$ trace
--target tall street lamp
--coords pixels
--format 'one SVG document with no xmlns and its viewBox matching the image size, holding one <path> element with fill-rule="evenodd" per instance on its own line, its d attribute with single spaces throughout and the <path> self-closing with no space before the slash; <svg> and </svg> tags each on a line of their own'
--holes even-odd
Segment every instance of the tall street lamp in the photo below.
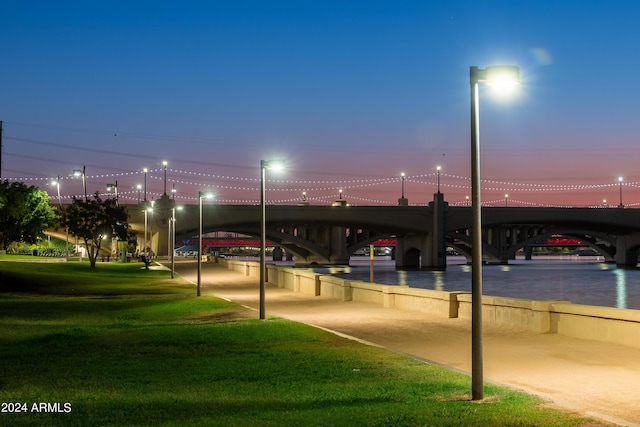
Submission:
<svg viewBox="0 0 640 427">
<path fill-rule="evenodd" d="M 149 203 L 149 211 L 151 215 L 152 220 L 150 224 L 149 235 L 149 245 L 150 253 L 154 252 L 153 251 L 153 220 L 154 212 L 155 200 L 151 200 Z"/>
<path fill-rule="evenodd" d="M 143 204 L 144 220 L 144 247 L 142 250 L 143 255 L 147 261 L 146 265 L 148 269 L 151 251 L 151 247 L 150 243 L 148 239 L 148 217 L 149 213 L 153 213 L 153 204 L 154 206 L 153 200 L 150 204 L 145 201 Z"/>
<path fill-rule="evenodd" d="M 136 187 L 138 194 L 138 204 L 142 203 L 141 202 L 141 192 L 142 186 L 139 184 L 137 184 Z"/>
<path fill-rule="evenodd" d="M 162 162 L 164 169 L 164 188 L 163 195 L 164 195 L 168 194 L 166 192 L 167 174 L 167 169 L 168 161 L 164 160 Z"/>
<path fill-rule="evenodd" d="M 148 236 L 147 232 L 148 228 L 148 213 L 153 209 L 145 203 L 144 205 L 143 203 L 144 219 L 144 235 L 143 242 L 144 246 L 142 250 L 142 254 L 145 258 L 146 263 L 145 261 L 146 266 L 148 266 L 148 260 L 149 252 L 151 252 L 147 250 L 148 246 L 148 239 L 147 241 Z"/>
<path fill-rule="evenodd" d="M 172 217 L 170 221 L 171 227 L 171 231 L 169 235 L 170 242 L 169 247 L 171 251 L 171 278 L 174 279 L 175 265 L 175 253 L 176 231 L 176 210 L 182 210 L 183 206 L 176 206 L 173 203 L 172 210 Z"/>
<path fill-rule="evenodd" d="M 619 177 L 618 179 L 619 183 L 619 197 L 620 201 L 619 203 L 619 207 L 622 208 L 624 207 L 622 200 L 622 189 L 623 177 Z"/>
<path fill-rule="evenodd" d="M 473 219 L 472 224 L 472 400 L 479 400 L 483 398 L 483 362 L 482 339 L 482 238 L 480 172 L 479 113 L 478 82 L 484 82 L 489 85 L 508 87 L 519 84 L 519 69 L 515 66 L 492 66 L 485 69 L 479 69 L 475 66 L 470 66 L 470 114 L 471 156 L 472 215 Z"/>
<path fill-rule="evenodd" d="M 400 177 L 401 175 L 401 196 L 398 200 L 398 205 L 401 206 L 406 206 L 408 205 L 408 201 L 405 197 L 405 173 L 401 171 Z"/>
<path fill-rule="evenodd" d="M 284 169 L 284 163 L 280 160 L 260 160 L 260 179 L 261 183 L 260 190 L 261 222 L 260 253 L 260 302 L 259 313 L 260 319 L 265 319 L 265 294 L 266 264 L 265 260 L 266 244 L 266 219 L 265 196 L 265 173 L 267 169 L 278 171 Z"/>
<path fill-rule="evenodd" d="M 181 210 L 184 208 L 181 206 L 176 206 L 173 203 L 172 210 L 172 217 L 170 223 L 171 223 L 170 244 L 169 246 L 171 251 L 171 278 L 174 278 L 175 266 L 175 249 L 176 243 L 175 245 L 176 239 L 176 210 Z"/>
<path fill-rule="evenodd" d="M 89 201 L 88 200 L 87 196 L 86 179 L 86 166 L 82 166 L 84 167 L 81 169 L 77 169 L 73 170 L 73 176 L 78 177 L 78 176 L 82 176 L 83 189 L 84 193 L 85 202 Z"/>
<path fill-rule="evenodd" d="M 147 176 L 148 168 L 144 167 L 146 168 L 143 168 L 144 178 L 144 200 L 146 203 L 147 199 Z"/>
<path fill-rule="evenodd" d="M 115 183 L 111 184 L 107 184 L 107 191 L 110 192 L 113 190 L 114 192 L 116 203 L 117 206 L 118 204 L 118 182 L 116 179 Z"/>
<path fill-rule="evenodd" d="M 437 171 L 437 193 L 440 193 L 440 180 L 441 170 L 441 166 L 438 166 L 436 167 Z"/>
<path fill-rule="evenodd" d="M 203 241 L 202 237 L 203 231 L 203 219 L 202 200 L 205 198 L 209 199 L 214 197 L 214 194 L 211 192 L 204 192 L 200 191 L 198 194 L 199 202 L 199 237 L 198 250 L 197 273 L 197 296 L 201 296 L 201 279 L 202 257 L 202 249 Z"/>
<path fill-rule="evenodd" d="M 62 214 L 62 209 L 63 209 L 61 200 L 60 189 L 60 177 L 58 174 L 57 180 L 53 181 L 52 185 L 53 184 L 56 185 L 57 189 L 57 195 L 61 212 Z M 67 262 L 68 260 L 68 230 L 69 230 L 68 226 L 66 227 L 65 228 L 65 233 L 66 237 L 65 242 L 65 258 Z"/>
</svg>

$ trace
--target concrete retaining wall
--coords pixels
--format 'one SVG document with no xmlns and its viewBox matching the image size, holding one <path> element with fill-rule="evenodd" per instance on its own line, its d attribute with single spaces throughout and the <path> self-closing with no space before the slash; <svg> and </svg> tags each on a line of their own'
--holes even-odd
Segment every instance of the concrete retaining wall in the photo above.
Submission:
<svg viewBox="0 0 640 427">
<path fill-rule="evenodd" d="M 623 309 L 573 304 L 568 301 L 559 301 L 553 300 L 543 301 L 487 296 L 483 296 L 483 322 L 512 327 L 538 333 L 554 333 L 572 337 L 627 345 L 640 348 L 640 310 Z M 309 270 L 267 265 L 267 282 L 271 284 L 308 295 L 329 297 L 349 301 L 369 302 L 385 307 L 434 314 L 442 317 L 471 319 L 471 294 L 467 292 L 448 292 L 378 284 L 344 279 L 328 275 L 321 275 Z M 219 260 L 229 268 L 249 276 L 259 278 L 259 263 L 252 262 Z"/>
<path fill-rule="evenodd" d="M 568 301 L 542 300 L 543 301 L 489 296 L 483 295 L 482 301 L 483 305 L 482 312 L 483 322 L 520 327 L 533 332 L 543 333 L 552 332 L 551 325 L 551 316 L 553 308 L 556 304 L 573 305 Z M 470 293 L 460 293 L 457 295 L 458 305 L 458 317 L 471 319 L 471 306 L 472 298 Z"/>
<path fill-rule="evenodd" d="M 550 332 L 579 338 L 596 340 L 632 346 L 640 348 L 640 310 L 620 309 L 608 307 L 555 303 L 551 305 L 550 320 Z"/>
</svg>

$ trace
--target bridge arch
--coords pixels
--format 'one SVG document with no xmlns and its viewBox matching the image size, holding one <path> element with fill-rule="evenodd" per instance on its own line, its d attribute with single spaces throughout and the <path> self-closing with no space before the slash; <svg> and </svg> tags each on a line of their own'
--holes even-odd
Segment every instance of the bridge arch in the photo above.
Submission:
<svg viewBox="0 0 640 427">
<path fill-rule="evenodd" d="M 589 230 L 568 228 L 551 228 L 543 232 L 516 242 L 502 250 L 488 243 L 483 238 L 483 262 L 490 264 L 504 264 L 510 259 L 515 259 L 516 254 L 519 250 L 528 246 L 534 246 L 554 236 L 560 236 L 579 239 L 583 242 L 585 246 L 592 248 L 603 256 L 606 262 L 612 262 L 615 260 L 616 248 L 616 237 L 602 233 Z M 459 253 L 465 257 L 468 263 L 471 262 L 471 237 L 464 233 L 447 234 L 447 245 L 452 247 Z M 629 247 L 629 251 L 637 251 L 640 256 L 640 241 L 638 244 Z"/>
<path fill-rule="evenodd" d="M 419 269 L 421 265 L 421 256 L 422 252 L 418 248 L 414 247 L 410 247 L 404 251 L 403 256 L 404 261 L 403 268 L 415 268 Z"/>
<path fill-rule="evenodd" d="M 616 244 L 616 238 L 602 233 L 586 230 L 572 229 L 557 229 L 551 229 L 544 233 L 529 238 L 517 243 L 508 249 L 508 253 L 509 259 L 514 259 L 517 251 L 527 246 L 530 246 L 556 236 L 560 236 L 579 239 L 587 246 L 602 254 L 607 262 L 612 262 L 615 260 Z M 606 244 L 598 244 L 603 241 Z"/>
<path fill-rule="evenodd" d="M 374 235 L 370 235 L 367 237 L 357 241 L 347 247 L 347 253 L 351 256 L 359 249 L 367 247 L 371 244 L 378 240 L 385 239 L 393 238 L 395 236 L 391 234 L 376 234 Z"/>
<path fill-rule="evenodd" d="M 466 257 L 467 263 L 471 263 L 472 255 L 471 256 L 472 240 L 471 236 L 464 233 L 457 233 L 455 234 L 449 234 L 446 236 L 447 240 L 447 245 L 452 247 L 459 253 Z M 498 250 L 494 247 L 483 240 L 483 248 L 482 252 L 483 256 L 483 262 L 489 264 L 500 264 L 501 262 Z"/>
<path fill-rule="evenodd" d="M 330 252 L 328 249 L 322 247 L 311 241 L 284 231 L 282 228 L 267 228 L 265 232 L 267 240 L 284 249 L 299 260 L 298 264 L 320 264 L 329 262 Z M 234 226 L 223 229 L 207 229 L 206 232 L 217 231 L 224 231 L 235 232 L 245 234 L 253 237 L 260 238 L 260 230 L 253 227 Z"/>
</svg>

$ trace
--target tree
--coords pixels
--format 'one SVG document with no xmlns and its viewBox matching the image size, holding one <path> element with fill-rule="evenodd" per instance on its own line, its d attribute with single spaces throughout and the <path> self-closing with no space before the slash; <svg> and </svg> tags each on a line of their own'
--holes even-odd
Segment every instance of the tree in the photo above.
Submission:
<svg viewBox="0 0 640 427">
<path fill-rule="evenodd" d="M 119 206 L 116 199 L 110 199 L 102 200 L 96 192 L 92 199 L 74 198 L 73 203 L 65 208 L 63 215 L 63 226 L 67 227 L 72 234 L 83 240 L 87 249 L 91 267 L 95 268 L 97 259 L 102 243 L 106 239 L 110 241 L 113 236 L 121 240 L 129 239 L 130 233 L 130 227 L 128 223 L 128 213 L 125 207 Z"/>
<path fill-rule="evenodd" d="M 27 185 L 23 183 L 5 180 L 0 183 L 0 247 L 5 250 L 12 241 L 23 241 L 29 243 L 36 243 L 38 239 L 44 236 L 44 230 L 55 227 L 59 220 L 59 216 L 49 204 L 49 197 L 46 192 L 40 190 L 36 187 Z"/>
</svg>

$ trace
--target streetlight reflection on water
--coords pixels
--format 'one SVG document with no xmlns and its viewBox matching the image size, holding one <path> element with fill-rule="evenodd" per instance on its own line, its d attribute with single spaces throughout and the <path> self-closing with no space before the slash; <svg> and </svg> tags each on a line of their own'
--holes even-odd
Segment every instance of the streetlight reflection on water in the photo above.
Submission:
<svg viewBox="0 0 640 427">
<path fill-rule="evenodd" d="M 522 254 L 507 265 L 484 265 L 484 295 L 532 300 L 555 300 L 570 301 L 574 304 L 579 304 L 626 309 L 640 310 L 640 269 L 617 268 L 614 264 L 604 262 L 602 256 L 582 256 L 567 254 L 568 255 L 539 256 L 527 261 Z M 376 258 L 376 284 L 381 285 L 433 290 L 439 289 L 446 292 L 470 292 L 471 265 L 461 256 L 449 256 L 446 271 L 437 271 L 421 269 L 398 270 L 395 266 L 395 262 L 388 257 Z M 369 276 L 368 263 L 363 257 L 351 257 L 351 266 L 316 267 L 312 271 L 321 274 L 329 274 L 353 281 L 366 281 Z"/>
<path fill-rule="evenodd" d="M 624 269 L 616 269 L 614 272 L 616 279 L 616 308 L 627 308 L 627 298 L 626 277 L 626 273 Z"/>
</svg>

